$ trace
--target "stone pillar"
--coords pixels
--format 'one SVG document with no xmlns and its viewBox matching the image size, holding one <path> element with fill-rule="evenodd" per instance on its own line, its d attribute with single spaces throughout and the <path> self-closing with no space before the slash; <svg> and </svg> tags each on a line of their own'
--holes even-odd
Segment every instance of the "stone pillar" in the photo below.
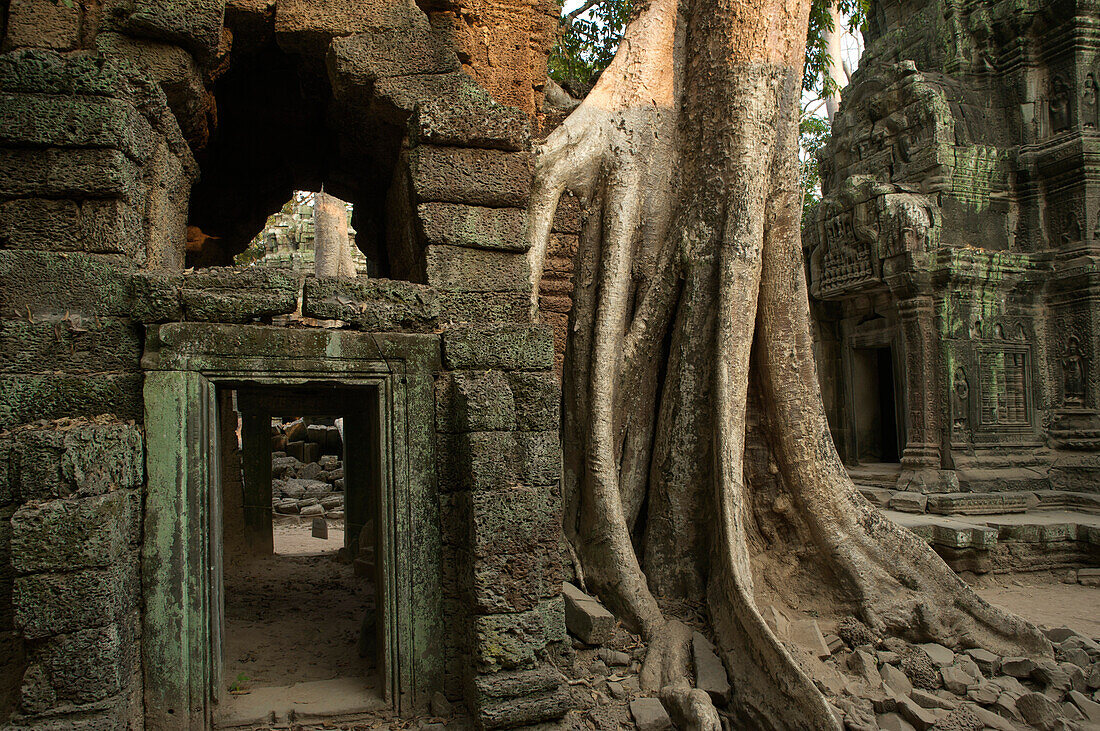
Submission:
<svg viewBox="0 0 1100 731">
<path fill-rule="evenodd" d="M 244 551 L 258 555 L 268 555 L 273 554 L 271 464 L 271 417 L 267 412 L 242 412 L 242 441 L 244 484 Z"/>
<path fill-rule="evenodd" d="M 348 232 L 346 202 L 322 192 L 316 194 L 314 202 L 314 234 L 315 270 L 317 276 L 322 277 L 353 278 L 357 275 L 352 253 Z"/>
<path fill-rule="evenodd" d="M 927 492 L 948 492 L 958 490 L 958 482 L 954 472 L 942 470 L 941 439 L 941 398 L 938 371 L 939 364 L 938 343 L 932 297 L 925 295 L 916 295 L 897 302 L 904 353 L 906 424 L 907 441 L 901 457 L 902 472 L 897 485 L 899 489 Z"/>
<path fill-rule="evenodd" d="M 453 531 L 463 604 L 468 609 L 468 655 L 461 659 L 468 703 L 481 728 L 504 728 L 559 718 L 570 708 L 568 688 L 546 656 L 566 642 L 560 549 L 561 531 L 560 478 L 561 453 L 558 416 L 560 392 L 552 371 L 554 350 L 551 330 L 547 327 L 506 325 L 452 329 L 444 334 L 444 365 L 451 371 L 439 382 L 437 397 L 453 466 L 441 485 L 467 523 Z"/>
</svg>

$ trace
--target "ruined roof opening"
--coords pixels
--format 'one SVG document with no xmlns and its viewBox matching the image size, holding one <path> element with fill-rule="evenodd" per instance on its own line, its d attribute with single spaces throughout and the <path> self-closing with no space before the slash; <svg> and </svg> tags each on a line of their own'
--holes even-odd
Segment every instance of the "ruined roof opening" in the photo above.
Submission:
<svg viewBox="0 0 1100 731">
<path fill-rule="evenodd" d="M 196 155 L 202 174 L 192 190 L 188 226 L 187 266 L 229 266 L 266 229 L 269 217 L 280 212 L 298 191 L 324 191 L 352 205 L 355 240 L 372 276 L 387 276 L 389 267 L 385 246 L 385 203 L 403 132 L 403 126 L 368 109 L 338 103 L 320 58 L 287 52 L 270 40 L 233 51 L 230 67 L 212 86 L 217 123 L 206 147 Z"/>
</svg>

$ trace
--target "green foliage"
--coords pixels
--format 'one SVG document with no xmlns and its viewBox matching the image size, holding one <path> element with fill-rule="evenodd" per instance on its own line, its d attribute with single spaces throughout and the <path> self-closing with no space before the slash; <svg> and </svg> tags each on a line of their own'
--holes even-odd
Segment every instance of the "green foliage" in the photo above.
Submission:
<svg viewBox="0 0 1100 731">
<path fill-rule="evenodd" d="M 800 175 L 804 195 L 803 202 L 803 225 L 806 221 L 806 215 L 811 208 L 821 198 L 821 193 L 817 154 L 821 150 L 828 140 L 830 135 L 830 126 L 828 120 L 821 117 L 810 115 L 804 115 L 800 121 Z"/>
<path fill-rule="evenodd" d="M 631 18 L 635 5 L 634 0 L 596 0 L 584 11 L 587 2 L 572 12 L 561 14 L 558 42 L 552 50 L 549 61 L 549 71 L 551 78 L 560 83 L 574 81 L 582 84 L 593 83 L 596 78 L 613 59 L 625 28 Z"/>
</svg>

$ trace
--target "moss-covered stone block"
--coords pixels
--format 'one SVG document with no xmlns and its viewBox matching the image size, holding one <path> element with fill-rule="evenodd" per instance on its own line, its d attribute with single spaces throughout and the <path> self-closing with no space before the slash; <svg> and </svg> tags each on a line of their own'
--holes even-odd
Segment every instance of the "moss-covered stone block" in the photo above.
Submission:
<svg viewBox="0 0 1100 731">
<path fill-rule="evenodd" d="M 79 234 L 80 218 L 79 204 L 75 201 L 65 200 L 25 198 L 0 202 L 0 248 L 35 249 L 66 251 L 75 251 L 82 249 L 82 242 Z"/>
<path fill-rule="evenodd" d="M 8 456 L 7 465 L 9 481 L 16 496 L 22 500 L 51 500 L 76 496 L 89 496 L 140 487 L 144 480 L 144 451 L 141 429 L 133 424 L 104 420 L 100 423 L 76 420 L 16 430 L 6 436 Z"/>
<path fill-rule="evenodd" d="M 552 373 L 519 371 L 507 373 L 515 404 L 517 429 L 528 431 L 558 431 L 560 426 L 561 398 L 561 388 L 556 376 Z"/>
<path fill-rule="evenodd" d="M 413 188 L 418 202 L 446 202 L 498 207 L 526 207 L 531 184 L 532 160 L 530 153 L 421 145 L 410 151 L 408 156 Z"/>
<path fill-rule="evenodd" d="M 28 640 L 81 631 L 90 628 L 108 626 L 138 606 L 139 598 L 139 581 L 136 560 L 132 565 L 65 573 L 34 574 L 16 577 L 13 592 L 13 603 L 16 625 Z"/>
<path fill-rule="evenodd" d="M 44 571 L 64 571 L 95 568 L 107 568 L 121 562 L 139 538 L 140 497 L 136 491 L 120 490 L 113 492 L 81 499 L 62 499 L 39 503 L 28 503 L 17 510 L 11 518 L 11 562 L 15 571 L 23 574 Z"/>
<path fill-rule="evenodd" d="M 369 89 L 375 80 L 382 78 L 435 74 L 443 74 L 460 70 L 458 59 L 449 45 L 440 43 L 423 13 L 413 6 L 399 3 L 382 6 L 387 12 L 379 12 L 370 22 L 371 28 L 355 28 L 366 31 L 334 38 L 328 49 L 328 67 L 335 80 L 334 86 L 343 93 L 349 93 L 355 87 Z"/>
<path fill-rule="evenodd" d="M 525 252 L 530 247 L 524 236 L 526 223 L 525 210 L 518 208 L 496 208 L 436 202 L 420 204 L 417 209 L 427 243 L 472 248 L 518 252 Z"/>
<path fill-rule="evenodd" d="M 77 315 L 90 319 L 96 317 L 127 317 L 131 309 L 128 265 L 109 257 L 79 253 L 65 254 L 51 252 L 2 250 L 0 254 L 0 310 L 8 318 L 17 313 L 31 318 L 42 313 L 57 315 Z"/>
<path fill-rule="evenodd" d="M 23 713 L 34 714 L 55 710 L 60 706 L 96 703 L 110 698 L 123 690 L 138 670 L 138 642 L 136 617 L 128 617 L 117 623 L 58 636 L 35 644 L 29 649 L 27 669 L 24 675 L 20 698 Z"/>
<path fill-rule="evenodd" d="M 120 199 L 94 199 L 81 202 L 63 199 L 23 198 L 0 202 L 0 248 L 49 251 L 85 251 L 92 253 L 125 254 L 136 264 L 143 262 L 145 254 L 145 235 L 143 223 L 144 205 L 136 205 Z"/>
<path fill-rule="evenodd" d="M 27 49 L 0 55 L 0 88 L 8 92 L 112 96 L 117 95 L 128 75 L 119 68 L 118 64 L 90 54 L 63 55 L 53 51 L 38 49 Z"/>
<path fill-rule="evenodd" d="M 26 47 L 48 48 L 66 51 L 76 48 L 80 40 L 81 8 L 77 3 L 64 3 L 51 0 L 10 0 L 6 10 L 5 34 L 3 38 L 3 50 Z"/>
<path fill-rule="evenodd" d="M 141 420 L 143 416 L 142 377 L 140 373 L 87 375 L 58 373 L 54 374 L 22 374 L 0 375 L 0 429 L 9 428 L 41 419 L 56 419 L 66 417 L 89 417 L 104 413 L 114 414 L 123 419 Z"/>
<path fill-rule="evenodd" d="M 194 321 L 236 323 L 245 323 L 257 318 L 294 312 L 297 307 L 298 281 L 291 272 L 260 267 L 241 269 L 230 267 L 211 267 L 186 273 L 181 277 L 179 289 L 184 319 Z"/>
<path fill-rule="evenodd" d="M 548 327 L 533 325 L 500 324 L 494 325 L 456 328 L 444 333 L 443 339 L 445 367 L 454 370 L 481 369 L 526 370 L 548 370 L 552 367 L 554 354 L 552 332 Z"/>
<path fill-rule="evenodd" d="M 563 575 L 560 551 L 557 545 L 547 544 L 537 544 L 520 553 L 487 555 L 473 561 L 470 592 L 477 612 L 489 614 L 529 610 L 541 601 L 559 594 Z"/>
<path fill-rule="evenodd" d="M 496 104 L 489 95 L 477 87 L 464 96 L 429 99 L 420 105 L 410 125 L 415 143 L 448 146 L 492 148 L 510 151 L 520 151 L 530 148 L 531 126 L 529 117 L 520 110 L 513 107 Z"/>
<path fill-rule="evenodd" d="M 105 97 L 82 97 L 41 94 L 20 94 L 0 93 L 0 140 L 5 146 L 112 148 L 118 150 L 139 163 L 147 159 L 154 147 L 154 131 L 148 120 L 130 104 L 122 100 Z"/>
<path fill-rule="evenodd" d="M 139 371 L 143 337 L 137 327 L 130 322 L 109 318 L 84 319 L 72 316 L 34 322 L 26 320 L 0 320 L 0 373 L 90 373 Z"/>
<path fill-rule="evenodd" d="M 114 23 L 132 35 L 147 37 L 179 44 L 192 52 L 204 63 L 211 63 L 217 55 L 221 41 L 226 0 L 134 0 L 129 5 L 129 13 L 122 12 L 124 6 L 120 3 L 115 3 Z"/>
<path fill-rule="evenodd" d="M 546 488 L 517 487 L 503 490 L 473 492 L 460 496 L 459 503 L 468 503 L 469 527 L 468 547 L 477 560 L 490 556 L 520 554 L 536 546 L 557 547 L 561 529 L 561 506 L 556 492 Z"/>
<path fill-rule="evenodd" d="M 500 292 L 464 292 L 445 291 L 439 293 L 441 325 L 454 327 L 474 324 L 523 322 L 527 320 L 531 304 L 530 297 L 526 289 Z"/>
<path fill-rule="evenodd" d="M 531 667 L 537 664 L 539 654 L 547 643 L 565 639 L 564 611 L 563 600 L 559 597 L 542 601 L 534 609 L 516 613 L 478 616 L 474 620 L 474 643 L 475 661 L 480 672 L 487 672 Z"/>
<path fill-rule="evenodd" d="M 347 280 L 309 277 L 305 282 L 302 307 L 304 315 L 324 319 L 336 319 L 351 323 L 358 329 L 368 331 L 414 330 L 419 331 L 434 329 L 437 325 L 440 309 L 438 298 L 433 288 L 408 282 L 380 279 L 363 279 Z"/>
<path fill-rule="evenodd" d="M 141 168 L 121 150 L 106 148 L 49 148 L 45 150 L 18 148 L 1 148 L 0 153 L 0 195 L 11 197 L 24 197 L 28 196 L 86 198 L 121 197 L 136 201 L 144 196 Z"/>
<path fill-rule="evenodd" d="M 533 432 L 516 432 L 515 437 L 522 464 L 521 474 L 524 484 L 540 486 L 557 484 L 561 473 L 562 451 L 559 431 L 535 431 Z"/>
<path fill-rule="evenodd" d="M 425 268 L 427 284 L 444 290 L 473 292 L 524 291 L 530 289 L 530 267 L 526 256 L 518 253 L 484 250 L 442 245 L 429 245 L 425 251 Z"/>
<path fill-rule="evenodd" d="M 467 432 L 473 431 L 510 430 L 515 427 L 515 407 L 508 381 L 502 371 L 473 371 L 443 374 L 437 383 L 437 409 L 443 410 L 441 425 L 444 431 Z"/>
<path fill-rule="evenodd" d="M 131 316 L 139 322 L 148 324 L 182 320 L 182 306 L 178 283 L 178 276 L 162 272 L 148 271 L 140 271 L 132 274 L 128 282 L 132 302 Z"/>
<path fill-rule="evenodd" d="M 457 488 L 473 490 L 502 490 L 514 487 L 521 483 L 522 460 L 513 432 L 501 431 L 486 432 L 470 432 L 457 435 L 450 443 Z"/>
</svg>

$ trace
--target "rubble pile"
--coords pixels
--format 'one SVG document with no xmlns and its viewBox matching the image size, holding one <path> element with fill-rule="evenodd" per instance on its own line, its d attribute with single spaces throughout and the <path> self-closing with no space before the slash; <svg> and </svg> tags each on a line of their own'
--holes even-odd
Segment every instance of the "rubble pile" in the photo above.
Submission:
<svg viewBox="0 0 1100 731">
<path fill-rule="evenodd" d="M 333 425 L 311 424 L 303 418 L 286 424 L 272 424 L 272 505 L 275 515 L 344 519 L 344 471 L 342 457 L 343 446 L 339 428 Z"/>
</svg>

